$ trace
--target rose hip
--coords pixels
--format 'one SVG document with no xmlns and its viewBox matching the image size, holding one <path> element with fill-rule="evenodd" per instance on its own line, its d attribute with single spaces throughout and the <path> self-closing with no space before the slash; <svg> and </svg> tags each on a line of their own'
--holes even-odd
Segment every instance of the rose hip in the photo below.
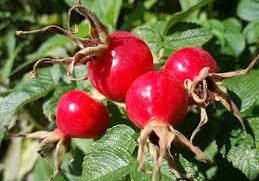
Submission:
<svg viewBox="0 0 259 181">
<path fill-rule="evenodd" d="M 116 101 L 124 101 L 127 92 L 129 87 L 134 80 L 141 75 L 152 70 L 153 70 L 153 60 L 152 55 L 148 47 L 142 40 L 138 38 L 134 35 L 129 32 L 115 32 L 109 36 L 110 38 L 110 45 L 107 51 L 93 61 L 88 62 L 87 66 L 88 68 L 88 76 L 93 85 L 97 90 L 110 99 Z"/>
<path fill-rule="evenodd" d="M 107 110 L 105 106 L 101 103 L 94 99 L 89 96 L 86 92 L 77 90 L 71 90 L 64 94 L 60 99 L 58 103 L 57 110 L 57 115 L 56 120 L 57 128 L 53 132 L 41 131 L 34 132 L 34 133 L 19 135 L 17 136 L 21 136 L 34 139 L 39 139 L 40 143 L 38 151 L 43 157 L 43 151 L 46 146 L 51 143 L 56 145 L 56 152 L 54 172 L 52 177 L 54 177 L 59 173 L 62 162 L 62 158 L 65 152 L 69 151 L 71 138 L 98 138 L 105 132 L 108 127 L 109 119 L 109 115 Z"/>
<path fill-rule="evenodd" d="M 173 128 L 173 127 L 181 122 L 187 112 L 188 102 L 188 98 L 183 86 L 178 80 L 162 72 L 151 71 L 139 77 L 132 83 L 126 96 L 126 110 L 131 121 L 138 127 L 142 129 L 138 140 L 139 146 L 138 153 L 139 169 L 145 171 L 144 165 L 145 161 L 144 150 L 144 146 L 149 142 L 149 150 L 153 150 L 153 155 L 155 164 L 153 172 L 153 180 L 157 179 L 159 170 L 161 166 L 164 156 L 167 155 L 170 162 L 173 161 L 172 156 L 169 151 L 171 146 L 171 143 L 175 141 L 182 144 L 196 154 L 197 158 L 202 161 L 206 161 L 204 154 L 198 147 L 194 147 L 185 136 Z M 171 169 L 177 178 L 185 177 L 189 178 L 190 177 L 176 170 L 175 165 Z M 152 137 L 157 137 L 158 141 L 152 140 Z"/>
<path fill-rule="evenodd" d="M 255 64 L 259 58 L 259 55 L 254 59 L 246 69 L 231 72 L 221 73 L 217 73 L 218 69 L 218 65 L 211 55 L 205 50 L 200 48 L 191 47 L 187 47 L 178 50 L 171 55 L 167 61 L 163 71 L 168 74 L 176 78 L 184 84 L 189 96 L 191 104 L 196 104 L 200 108 L 201 116 L 199 124 L 192 134 L 190 139 L 192 143 L 195 136 L 203 126 L 208 120 L 206 109 L 207 105 L 216 101 L 221 102 L 226 108 L 230 112 L 235 115 L 240 122 L 245 134 L 246 132 L 244 122 L 234 102 L 230 98 L 227 92 L 227 89 L 221 83 L 226 79 L 231 78 L 236 76 L 245 75 L 250 71 Z"/>
</svg>

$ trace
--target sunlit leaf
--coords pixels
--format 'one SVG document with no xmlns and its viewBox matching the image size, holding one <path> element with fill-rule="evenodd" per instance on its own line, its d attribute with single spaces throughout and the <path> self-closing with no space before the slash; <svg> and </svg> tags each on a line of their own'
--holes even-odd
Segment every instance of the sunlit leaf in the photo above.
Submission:
<svg viewBox="0 0 259 181">
<path fill-rule="evenodd" d="M 123 125 L 118 125 L 109 129 L 105 135 L 99 140 L 98 140 L 92 145 L 92 149 L 85 157 L 83 165 L 82 181 L 84 180 L 93 181 L 106 181 L 115 180 L 113 181 L 119 180 L 126 176 L 130 171 L 130 164 L 133 160 L 131 155 L 136 145 L 134 138 L 133 140 L 134 131 L 130 127 Z"/>
<path fill-rule="evenodd" d="M 249 73 L 249 74 L 245 76 L 241 76 L 230 79 L 225 81 L 224 84 L 227 88 L 235 93 L 238 97 L 236 100 L 236 103 L 241 104 L 240 107 L 240 111 L 243 112 L 249 109 L 259 98 L 259 70 L 254 70 Z"/>
<path fill-rule="evenodd" d="M 242 19 L 248 21 L 258 20 L 259 14 L 259 2 L 256 0 L 241 0 L 238 5 L 237 8 L 237 15 Z"/>
</svg>

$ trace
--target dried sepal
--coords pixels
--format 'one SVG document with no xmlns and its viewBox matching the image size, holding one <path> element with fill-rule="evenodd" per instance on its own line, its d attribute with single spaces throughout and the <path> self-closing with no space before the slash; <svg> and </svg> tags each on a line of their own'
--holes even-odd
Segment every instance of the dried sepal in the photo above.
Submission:
<svg viewBox="0 0 259 181">
<path fill-rule="evenodd" d="M 203 68 L 200 72 L 199 76 L 196 77 L 193 81 L 189 80 L 190 79 L 185 80 L 185 88 L 187 91 L 189 96 L 200 109 L 200 120 L 199 124 L 193 132 L 189 141 L 193 142 L 194 137 L 199 131 L 206 123 L 208 119 L 206 111 L 206 107 L 211 103 L 216 101 L 221 102 L 222 105 L 238 119 L 242 127 L 244 134 L 247 135 L 245 127 L 244 121 L 237 107 L 228 94 L 227 89 L 223 85 L 223 81 L 226 79 L 236 77 L 236 76 L 247 75 L 259 59 L 259 55 L 255 57 L 248 67 L 246 69 L 228 72 L 222 73 L 209 73 L 209 68 L 207 67 Z"/>
<path fill-rule="evenodd" d="M 138 149 L 138 155 L 137 159 L 139 163 L 139 170 L 147 173 L 151 172 L 145 169 L 145 147 L 148 146 L 148 149 L 153 157 L 154 162 L 154 166 L 152 176 L 153 181 L 157 180 L 159 176 L 159 171 L 162 164 L 163 159 L 166 158 L 172 171 L 177 178 L 189 178 L 190 180 L 191 176 L 184 174 L 177 170 L 173 161 L 174 159 L 170 153 L 171 145 L 174 141 L 174 143 L 182 145 L 195 154 L 197 159 L 200 161 L 207 163 L 210 162 L 206 158 L 203 152 L 197 147 L 192 144 L 183 134 L 176 130 L 172 126 L 159 122 L 161 121 L 153 120 L 142 129 L 138 141 L 139 146 Z M 158 138 L 157 144 L 150 141 L 150 136 L 154 133 Z"/>
<path fill-rule="evenodd" d="M 76 5 L 70 8 L 68 12 L 68 16 L 67 23 L 68 31 L 55 25 L 51 25 L 44 27 L 40 29 L 29 31 L 17 31 L 16 34 L 20 36 L 23 35 L 38 33 L 49 31 L 56 33 L 56 34 L 60 34 L 72 40 L 77 44 L 80 49 L 73 57 L 68 57 L 61 59 L 55 59 L 45 58 L 38 61 L 34 64 L 33 69 L 31 73 L 32 77 L 36 77 L 37 74 L 36 69 L 39 64 L 45 63 L 49 63 L 53 64 L 57 63 L 62 64 L 68 64 L 68 70 L 67 75 L 69 79 L 74 80 L 83 80 L 87 79 L 87 75 L 82 76 L 78 79 L 72 77 L 73 72 L 76 65 L 83 65 L 87 63 L 87 61 L 92 60 L 96 57 L 102 55 L 103 53 L 108 47 L 110 43 L 109 40 L 109 36 L 107 28 L 104 26 L 94 13 L 87 8 L 81 5 L 81 2 L 78 0 Z M 88 21 L 90 25 L 90 38 L 79 38 L 74 35 L 77 31 L 77 25 L 73 32 L 70 27 L 70 23 L 71 13 L 75 8 L 79 14 L 85 17 Z"/>
<path fill-rule="evenodd" d="M 10 136 L 15 137 L 22 137 L 34 139 L 40 141 L 40 143 L 37 149 L 37 152 L 43 157 L 45 157 L 44 151 L 47 146 L 51 144 L 54 144 L 55 146 L 55 163 L 54 170 L 52 175 L 50 178 L 51 180 L 55 178 L 60 172 L 61 169 L 62 159 L 65 153 L 69 151 L 71 139 L 66 137 L 57 129 L 52 132 L 44 131 L 38 131 L 33 133 L 23 134 L 10 134 Z"/>
</svg>

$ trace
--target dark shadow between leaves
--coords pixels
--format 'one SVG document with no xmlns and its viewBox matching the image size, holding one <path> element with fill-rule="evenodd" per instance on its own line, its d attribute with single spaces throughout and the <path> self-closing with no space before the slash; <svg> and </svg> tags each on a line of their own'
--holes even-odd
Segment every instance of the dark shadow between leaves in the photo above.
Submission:
<svg viewBox="0 0 259 181">
<path fill-rule="evenodd" d="M 131 124 L 131 121 L 127 118 L 126 114 L 122 113 L 120 109 L 118 107 L 114 102 L 108 100 L 107 105 L 108 108 L 110 113 L 111 113 L 110 116 L 110 122 L 109 127 L 112 127 L 118 124 L 124 124 L 131 127 L 135 129 L 137 129 L 135 125 L 134 126 L 132 122 Z"/>
<path fill-rule="evenodd" d="M 85 154 L 80 150 L 80 149 L 76 148 L 75 149 L 73 152 L 73 159 L 74 159 L 70 165 L 69 163 L 69 167 L 68 169 L 70 174 L 76 176 L 80 176 L 82 173 L 82 165 Z"/>
<path fill-rule="evenodd" d="M 237 168 L 233 167 L 233 165 L 224 158 L 223 159 L 222 155 L 218 154 L 215 160 L 216 160 L 216 163 L 215 163 L 218 167 L 217 172 L 216 170 L 216 174 L 213 178 L 212 181 L 227 181 L 231 180 L 240 181 L 248 181 L 247 177 L 241 172 Z"/>
<path fill-rule="evenodd" d="M 173 34 L 177 32 L 180 32 L 185 31 L 190 29 L 201 28 L 201 26 L 197 24 L 193 23 L 179 22 L 180 23 L 176 23 L 173 27 L 169 29 L 168 34 L 169 35 Z"/>
<path fill-rule="evenodd" d="M 192 174 L 195 173 L 195 175 L 191 175 L 195 178 L 198 178 L 200 172 L 205 178 L 205 180 L 208 180 L 206 174 L 206 170 L 207 170 L 212 166 L 215 164 L 209 164 L 203 163 L 199 161 L 196 159 L 195 158 L 194 154 L 193 154 L 189 151 L 182 147 L 174 144 L 174 145 L 171 149 L 171 151 L 174 157 L 175 164 L 178 170 L 183 173 L 185 174 L 187 173 L 183 166 L 180 162 L 180 157 L 179 153 L 189 162 L 197 166 L 197 171 L 193 172 L 192 173 Z M 182 180 L 186 180 L 184 179 L 179 179 Z"/>
<path fill-rule="evenodd" d="M 236 93 L 230 90 L 228 90 L 228 93 L 232 101 L 234 101 L 235 105 L 237 106 L 238 110 L 240 110 L 242 102 L 242 101 Z"/>
<path fill-rule="evenodd" d="M 254 117 L 258 117 L 259 115 L 259 105 L 255 105 L 253 108 L 252 115 L 253 113 Z"/>
<path fill-rule="evenodd" d="M 229 112 L 225 112 L 222 116 L 225 122 L 224 121 L 224 125 L 221 126 L 220 133 L 218 134 L 217 141 L 218 149 L 220 150 L 225 146 L 224 151 L 225 149 L 225 153 L 224 156 L 227 156 L 231 148 L 231 144 L 230 139 L 235 138 L 241 141 L 242 139 L 246 139 L 243 134 L 240 124 L 238 124 L 238 120 L 230 113 Z M 255 135 L 253 131 L 249 125 L 247 121 L 245 121 L 245 124 L 247 132 L 252 137 L 254 142 L 255 142 Z M 239 144 L 238 142 L 233 146 L 238 147 L 239 145 Z M 235 132 L 232 131 L 236 130 L 235 131 Z"/>
</svg>

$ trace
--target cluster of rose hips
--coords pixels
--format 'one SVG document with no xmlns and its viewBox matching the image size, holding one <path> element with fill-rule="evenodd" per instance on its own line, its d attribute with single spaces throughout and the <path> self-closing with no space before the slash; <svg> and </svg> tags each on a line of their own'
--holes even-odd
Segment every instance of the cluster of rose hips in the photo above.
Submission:
<svg viewBox="0 0 259 181">
<path fill-rule="evenodd" d="M 163 70 L 155 71 L 154 68 L 152 55 L 147 45 L 140 39 L 129 32 L 116 32 L 109 35 L 107 29 L 98 19 L 93 12 L 82 6 L 78 0 L 78 4 L 69 10 L 69 17 L 73 9 L 77 9 L 78 13 L 86 17 L 90 23 L 91 29 L 90 33 L 91 37 L 87 39 L 76 38 L 68 25 L 68 31 L 53 25 L 38 30 L 30 31 L 20 31 L 16 33 L 20 35 L 45 31 L 53 31 L 57 33 L 62 34 L 70 38 L 79 46 L 80 50 L 72 57 L 56 60 L 47 58 L 37 61 L 32 72 L 36 76 L 36 66 L 40 63 L 64 63 L 69 64 L 68 71 L 68 76 L 71 77 L 73 72 L 74 66 L 83 64 L 87 66 L 87 76 L 94 87 L 97 90 L 109 99 L 113 101 L 125 102 L 126 106 L 126 110 L 129 118 L 141 131 L 138 141 L 139 145 L 138 152 L 139 169 L 145 172 L 145 156 L 144 149 L 147 144 L 154 159 L 153 180 L 157 179 L 160 167 L 165 156 L 173 165 L 171 169 L 177 178 L 190 176 L 183 174 L 176 169 L 173 162 L 174 160 L 170 152 L 172 142 L 180 143 L 193 152 L 198 160 L 205 162 L 207 161 L 202 151 L 191 143 L 196 134 L 207 121 L 206 106 L 215 101 L 219 101 L 231 112 L 238 118 L 245 132 L 245 127 L 243 121 L 237 108 L 233 102 L 229 97 L 226 90 L 221 84 L 224 79 L 239 75 L 247 74 L 256 62 L 257 58 L 252 62 L 247 69 L 239 71 L 224 73 L 215 73 L 219 70 L 217 64 L 208 52 L 200 48 L 188 47 L 176 51 L 167 61 Z M 100 102 L 92 98 L 89 93 L 79 90 L 71 90 L 64 94 L 60 99 L 57 107 L 56 122 L 57 128 L 53 132 L 41 131 L 29 134 L 21 135 L 30 138 L 42 140 L 38 150 L 41 154 L 45 146 L 50 143 L 56 144 L 56 156 L 54 174 L 55 175 L 59 172 L 63 155 L 69 148 L 71 138 L 98 138 L 107 130 L 109 123 L 109 114 L 107 108 Z M 191 136 L 190 141 L 181 133 L 174 129 L 175 125 L 179 124 L 184 118 L 190 105 L 198 105 L 201 115 L 200 123 Z M 155 136 L 157 140 L 151 139 Z"/>
</svg>

